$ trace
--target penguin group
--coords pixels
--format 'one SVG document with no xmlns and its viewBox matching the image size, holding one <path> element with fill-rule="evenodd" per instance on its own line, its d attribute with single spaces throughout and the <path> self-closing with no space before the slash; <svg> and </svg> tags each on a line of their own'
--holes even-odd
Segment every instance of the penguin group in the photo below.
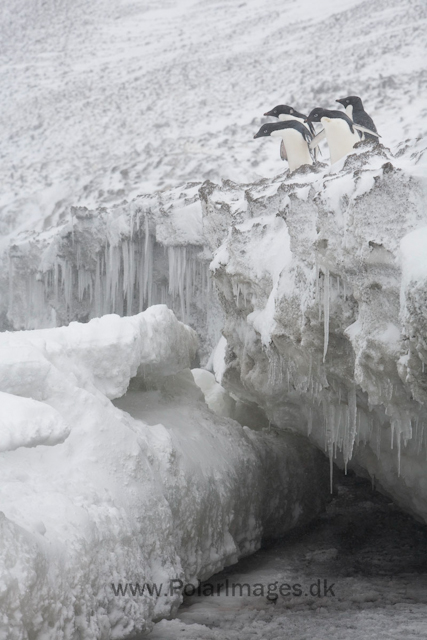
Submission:
<svg viewBox="0 0 427 640">
<path fill-rule="evenodd" d="M 331 165 L 335 163 L 345 156 L 350 153 L 356 143 L 364 139 L 377 140 L 380 136 L 371 117 L 365 112 L 361 98 L 355 95 L 335 100 L 344 106 L 345 111 L 331 110 L 320 108 L 313 109 L 308 116 L 287 105 L 278 105 L 263 115 L 277 118 L 279 122 L 266 123 L 262 126 L 253 138 L 268 137 L 274 137 L 281 138 L 280 155 L 283 160 L 287 160 L 291 172 L 306 164 L 313 165 L 317 160 L 318 146 L 321 141 L 326 138 L 329 148 Z M 324 127 L 316 134 L 313 123 L 320 123 Z"/>
</svg>

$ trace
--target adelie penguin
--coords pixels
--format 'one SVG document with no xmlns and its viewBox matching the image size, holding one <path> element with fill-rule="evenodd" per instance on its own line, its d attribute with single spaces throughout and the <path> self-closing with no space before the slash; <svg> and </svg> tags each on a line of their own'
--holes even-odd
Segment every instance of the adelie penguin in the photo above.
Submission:
<svg viewBox="0 0 427 640">
<path fill-rule="evenodd" d="M 267 137 L 274 137 L 281 138 L 286 149 L 288 163 L 290 172 L 294 171 L 304 164 L 313 165 L 313 160 L 308 146 L 312 139 L 312 135 L 305 125 L 295 120 L 274 123 L 263 124 L 254 138 Z"/>
<path fill-rule="evenodd" d="M 266 116 L 277 117 L 281 121 L 288 121 L 295 120 L 303 124 L 309 129 L 314 138 L 315 132 L 312 124 L 306 122 L 307 116 L 299 112 L 292 107 L 285 105 L 278 105 L 263 115 Z M 280 153 L 282 160 L 287 160 L 287 153 L 284 141 L 282 138 L 280 150 Z M 317 158 L 317 148 L 314 154 Z"/>
<path fill-rule="evenodd" d="M 314 148 L 326 136 L 330 152 L 330 158 L 331 164 L 338 162 L 341 158 L 350 153 L 356 143 L 360 141 L 358 131 L 378 136 L 380 135 L 361 125 L 354 123 L 345 112 L 334 110 L 329 110 L 321 108 L 316 108 L 311 111 L 306 122 L 321 122 L 324 128 L 310 143 L 310 148 Z"/>
<path fill-rule="evenodd" d="M 344 106 L 347 115 L 352 119 L 355 124 L 361 125 L 374 132 L 377 133 L 376 127 L 371 117 L 365 112 L 361 98 L 357 96 L 348 96 L 345 98 L 335 100 Z M 364 133 L 364 138 L 373 140 L 377 140 L 377 137 L 367 133 Z"/>
</svg>

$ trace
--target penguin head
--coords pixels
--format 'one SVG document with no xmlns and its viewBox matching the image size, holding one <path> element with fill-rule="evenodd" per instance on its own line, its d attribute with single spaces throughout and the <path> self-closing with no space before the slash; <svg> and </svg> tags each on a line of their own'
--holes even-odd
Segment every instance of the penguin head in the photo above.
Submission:
<svg viewBox="0 0 427 640">
<path fill-rule="evenodd" d="M 254 135 L 254 139 L 257 138 L 271 136 L 272 132 L 277 130 L 280 126 L 280 123 L 268 123 L 263 125 L 262 125 L 258 132 Z"/>
<path fill-rule="evenodd" d="M 286 115 L 293 115 L 297 113 L 297 111 L 291 107 L 287 105 L 278 105 L 271 110 L 265 113 L 264 112 L 264 116 L 269 116 L 278 117 L 283 114 Z"/>
<path fill-rule="evenodd" d="M 305 126 L 299 122 L 294 120 L 289 121 L 284 121 L 269 123 L 262 125 L 258 132 L 254 136 L 254 138 L 267 137 L 271 136 L 274 137 L 282 137 L 284 130 L 292 129 L 298 132 L 303 138 L 307 140 L 311 140 L 311 135 Z"/>
<path fill-rule="evenodd" d="M 322 108 L 314 108 L 310 113 L 305 122 L 321 122 L 321 118 L 326 116 L 328 111 Z"/>
<path fill-rule="evenodd" d="M 348 97 L 340 99 L 338 99 L 335 101 L 341 104 L 346 108 L 348 106 L 353 106 L 353 108 L 359 109 L 363 109 L 363 106 L 361 98 L 357 96 L 348 96 Z"/>
</svg>

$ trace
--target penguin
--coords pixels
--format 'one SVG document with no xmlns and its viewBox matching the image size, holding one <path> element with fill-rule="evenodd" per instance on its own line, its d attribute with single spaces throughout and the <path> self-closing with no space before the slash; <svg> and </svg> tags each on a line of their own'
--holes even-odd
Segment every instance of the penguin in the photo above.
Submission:
<svg viewBox="0 0 427 640">
<path fill-rule="evenodd" d="M 313 136 L 315 135 L 314 126 L 309 122 L 307 122 L 307 116 L 299 112 L 291 107 L 287 105 L 278 105 L 271 110 L 263 114 L 267 116 L 277 117 L 281 121 L 286 121 L 295 120 L 304 124 L 308 127 Z"/>
<path fill-rule="evenodd" d="M 348 116 L 352 119 L 354 123 L 361 125 L 376 133 L 377 133 L 376 127 L 371 117 L 365 112 L 361 98 L 356 96 L 349 96 L 335 101 L 343 105 Z M 377 140 L 377 138 L 369 133 L 364 134 L 362 139 L 367 138 L 365 139 Z"/>
<path fill-rule="evenodd" d="M 294 171 L 304 164 L 313 165 L 313 160 L 308 146 L 312 139 L 312 135 L 305 125 L 295 120 L 291 120 L 274 123 L 263 124 L 254 138 L 267 137 L 275 137 L 282 138 L 286 151 L 290 172 Z"/>
<path fill-rule="evenodd" d="M 313 137 L 315 136 L 315 131 L 313 125 L 307 121 L 307 117 L 293 108 L 287 105 L 278 105 L 271 110 L 265 113 L 264 116 L 268 116 L 277 117 L 281 121 L 288 121 L 295 120 L 303 124 L 308 127 Z M 282 160 L 287 160 L 287 154 L 284 141 L 282 138 L 280 150 L 280 155 Z M 316 146 L 314 153 L 315 159 L 317 159 L 318 150 Z"/>
<path fill-rule="evenodd" d="M 365 132 L 378 136 L 380 135 L 361 125 L 354 123 L 349 116 L 341 111 L 318 108 L 314 108 L 307 118 L 308 122 L 321 122 L 324 128 L 310 143 L 310 148 L 316 146 L 322 138 L 326 136 L 330 152 L 330 159 L 332 165 L 351 152 L 355 144 L 360 141 L 358 131 Z"/>
</svg>

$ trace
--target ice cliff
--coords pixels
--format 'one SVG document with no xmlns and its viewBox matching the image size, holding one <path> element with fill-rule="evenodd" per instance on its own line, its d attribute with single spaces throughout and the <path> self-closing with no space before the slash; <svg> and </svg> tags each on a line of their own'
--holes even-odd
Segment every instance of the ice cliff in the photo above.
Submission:
<svg viewBox="0 0 427 640">
<path fill-rule="evenodd" d="M 161 304 L 127 319 L 110 314 L 85 324 L 72 323 L 67 327 L 0 334 L 0 636 L 1 640 L 96 638 L 122 638 L 151 628 L 152 621 L 174 613 L 181 601 L 181 593 L 170 593 L 170 580 L 180 580 L 194 584 L 259 548 L 262 536 L 271 536 L 308 521 L 321 508 L 327 492 L 327 466 L 321 454 L 306 444 L 302 436 L 251 431 L 231 419 L 218 417 L 209 410 L 189 370 L 198 346 L 195 332 L 175 319 L 173 312 Z M 161 594 L 115 595 L 119 584 L 162 585 Z"/>
<path fill-rule="evenodd" d="M 305 434 L 334 461 L 343 466 L 350 465 L 367 474 L 404 507 L 427 520 L 426 429 L 426 322 L 425 299 L 427 271 L 425 166 L 425 144 L 420 140 L 403 144 L 394 155 L 381 145 L 360 144 L 353 154 L 332 169 L 323 165 L 243 185 L 232 182 L 189 184 L 140 198 L 108 210 L 74 209 L 68 223 L 38 234 L 29 232 L 16 237 L 9 251 L 9 277 L 2 290 L 9 286 L 9 306 L 2 309 L 9 325 L 16 329 L 82 320 L 105 313 L 132 314 L 156 302 L 166 302 L 198 331 L 202 344 L 201 361 L 211 367 L 208 357 L 222 332 L 226 340 L 225 358 L 217 358 L 218 381 L 238 399 L 259 405 L 276 428 L 287 427 Z"/>
<path fill-rule="evenodd" d="M 216 252 L 211 268 L 226 317 L 223 333 L 227 340 L 226 365 L 220 383 L 241 397 L 257 401 L 274 425 L 295 429 L 305 434 L 329 455 L 330 463 L 349 464 L 368 476 L 403 506 L 427 521 L 426 426 L 427 372 L 424 368 L 426 360 L 427 221 L 425 179 L 425 146 L 420 141 L 409 152 L 403 148 L 395 158 L 383 147 L 361 146 L 336 169 L 314 172 L 303 169 L 285 180 L 262 181 L 255 185 L 206 185 L 200 190 L 210 245 Z M 220 227 L 228 224 L 229 230 L 224 239 Z"/>
</svg>

